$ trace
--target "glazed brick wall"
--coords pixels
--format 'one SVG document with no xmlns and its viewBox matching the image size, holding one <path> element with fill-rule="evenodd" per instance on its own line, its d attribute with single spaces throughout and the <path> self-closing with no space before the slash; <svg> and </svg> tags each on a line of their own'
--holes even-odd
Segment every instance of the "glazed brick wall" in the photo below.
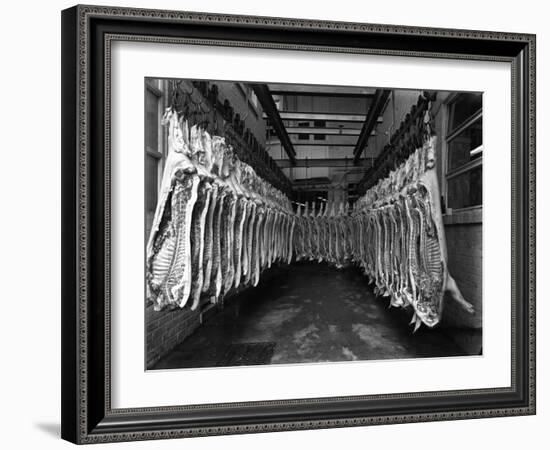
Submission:
<svg viewBox="0 0 550 450">
<path fill-rule="evenodd" d="M 445 299 L 445 307 L 443 315 L 443 319 L 446 325 L 451 327 L 476 328 L 482 328 L 482 223 L 460 224 L 446 225 L 445 230 L 447 241 L 449 270 L 466 300 L 473 304 L 475 312 L 472 316 L 456 305 L 456 302 L 449 298 Z"/>
<path fill-rule="evenodd" d="M 147 368 L 151 368 L 161 357 L 197 329 L 200 324 L 200 310 L 192 311 L 188 309 L 179 309 L 171 311 L 154 311 L 153 306 L 151 305 L 146 308 L 145 314 L 146 328 L 146 364 Z"/>
</svg>

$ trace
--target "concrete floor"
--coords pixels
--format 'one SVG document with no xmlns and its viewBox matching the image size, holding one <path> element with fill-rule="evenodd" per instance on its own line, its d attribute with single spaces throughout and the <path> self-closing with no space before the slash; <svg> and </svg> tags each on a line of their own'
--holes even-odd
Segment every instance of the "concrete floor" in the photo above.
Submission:
<svg viewBox="0 0 550 450">
<path fill-rule="evenodd" d="M 155 365 L 155 369 L 267 364 L 276 364 L 429 357 L 458 356 L 466 354 L 441 330 L 422 327 L 414 334 L 408 325 L 412 312 L 388 307 L 388 299 L 375 297 L 365 277 L 354 267 L 338 270 L 326 265 L 307 262 L 271 269 L 259 285 L 227 301 L 224 308 L 212 317 L 188 338 L 166 355 Z"/>
</svg>

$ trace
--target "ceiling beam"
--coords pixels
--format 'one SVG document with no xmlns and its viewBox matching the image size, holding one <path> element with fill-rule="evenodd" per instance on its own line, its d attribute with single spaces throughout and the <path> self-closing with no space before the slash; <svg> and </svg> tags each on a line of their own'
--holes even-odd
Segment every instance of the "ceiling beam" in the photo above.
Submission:
<svg viewBox="0 0 550 450">
<path fill-rule="evenodd" d="M 332 143 L 324 141 L 316 141 L 318 142 L 312 141 L 313 142 L 305 141 L 293 140 L 292 143 L 293 147 L 331 147 L 331 149 L 336 148 L 342 147 L 354 148 L 356 144 L 352 143 L 344 144 L 346 143 Z M 280 141 L 274 140 L 266 142 L 266 145 L 271 148 L 281 145 Z"/>
<path fill-rule="evenodd" d="M 287 159 L 275 159 L 275 161 L 280 168 L 299 167 L 317 168 L 318 167 L 354 168 L 353 159 L 351 158 L 309 158 L 305 159 L 297 159 L 295 166 Z M 364 158 L 360 160 L 360 165 L 371 168 L 374 158 Z"/>
<path fill-rule="evenodd" d="M 373 94 L 369 93 L 368 94 L 348 93 L 327 92 L 303 91 L 298 92 L 294 91 L 284 90 L 271 90 L 272 94 L 278 96 L 309 97 L 332 98 L 343 98 L 347 99 L 363 101 L 368 100 L 373 98 Z"/>
<path fill-rule="evenodd" d="M 332 183 L 318 183 L 314 184 L 301 186 L 295 186 L 294 185 L 293 190 L 302 192 L 313 191 L 328 191 L 332 187 Z"/>
<path fill-rule="evenodd" d="M 324 177 L 318 177 L 302 178 L 294 180 L 293 182 L 295 185 L 299 185 L 315 183 L 329 183 L 332 181 L 328 178 L 330 177 L 322 176 Z"/>
<path fill-rule="evenodd" d="M 354 163 L 358 164 L 362 153 L 374 128 L 378 121 L 378 119 L 384 108 L 387 100 L 391 92 L 390 90 L 382 89 L 377 89 L 372 103 L 368 111 L 367 117 L 366 117 L 360 134 L 353 152 L 354 154 Z"/>
<path fill-rule="evenodd" d="M 293 84 L 287 84 L 269 83 L 269 88 L 272 93 L 279 92 L 289 93 L 286 95 L 323 95 L 327 96 L 331 95 L 372 96 L 375 92 L 375 88 L 344 86 L 331 86 L 315 85 Z"/>
<path fill-rule="evenodd" d="M 360 114 L 352 114 L 330 113 L 301 112 L 287 111 L 279 111 L 280 118 L 283 120 L 305 120 L 303 121 L 322 120 L 332 122 L 364 122 L 367 116 Z M 264 113 L 263 118 L 267 120 L 268 115 Z"/>
<path fill-rule="evenodd" d="M 266 84 L 253 84 L 250 84 L 263 109 L 275 131 L 289 158 L 295 164 L 295 157 L 296 153 L 294 149 L 278 111 L 272 96 Z"/>
<path fill-rule="evenodd" d="M 346 146 L 355 147 L 358 134 L 352 135 L 337 134 L 327 135 L 320 133 L 302 133 L 293 135 L 290 140 L 294 147 L 299 146 L 311 145 L 332 146 Z M 271 146 L 280 144 L 280 142 L 276 136 L 271 137 L 265 144 Z M 371 135 L 375 135 L 374 129 Z M 304 139 L 304 137 L 308 137 L 308 139 Z M 300 140 L 299 136 L 303 137 Z M 320 136 L 316 139 L 319 134 Z"/>
<path fill-rule="evenodd" d="M 329 135 L 352 136 L 357 136 L 361 133 L 359 128 L 328 128 L 320 127 L 322 128 L 314 127 L 286 127 L 287 132 L 289 135 L 296 134 L 316 134 Z"/>
<path fill-rule="evenodd" d="M 295 135 L 290 139 L 293 146 L 302 145 L 324 145 L 328 146 L 341 145 L 355 146 L 357 137 L 350 135 L 321 135 L 316 140 L 313 132 L 309 136 L 302 134 L 298 136 Z M 266 142 L 267 145 L 275 145 L 279 143 L 278 139 L 274 137 Z M 300 140 L 299 136 L 303 137 Z"/>
</svg>

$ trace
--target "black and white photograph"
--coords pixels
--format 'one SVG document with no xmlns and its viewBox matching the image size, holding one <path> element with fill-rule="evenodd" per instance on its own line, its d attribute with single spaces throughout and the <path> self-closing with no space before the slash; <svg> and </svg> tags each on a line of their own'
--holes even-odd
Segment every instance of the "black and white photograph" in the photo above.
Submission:
<svg viewBox="0 0 550 450">
<path fill-rule="evenodd" d="M 144 272 L 145 368 L 149 370 L 320 363 L 454 357 L 478 357 L 483 354 L 482 242 L 483 218 L 483 92 L 429 90 L 429 86 L 412 89 L 192 79 L 148 78 L 144 80 L 145 235 Z"/>
</svg>

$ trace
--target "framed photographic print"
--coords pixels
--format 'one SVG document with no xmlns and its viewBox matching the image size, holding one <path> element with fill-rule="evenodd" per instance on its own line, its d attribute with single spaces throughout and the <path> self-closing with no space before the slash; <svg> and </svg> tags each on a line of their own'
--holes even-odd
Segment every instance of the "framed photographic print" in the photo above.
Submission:
<svg viewBox="0 0 550 450">
<path fill-rule="evenodd" d="M 63 188 L 62 373 L 62 437 L 76 443 L 87 443 L 535 414 L 535 35 L 89 6 L 76 6 L 62 12 L 62 184 Z"/>
</svg>

